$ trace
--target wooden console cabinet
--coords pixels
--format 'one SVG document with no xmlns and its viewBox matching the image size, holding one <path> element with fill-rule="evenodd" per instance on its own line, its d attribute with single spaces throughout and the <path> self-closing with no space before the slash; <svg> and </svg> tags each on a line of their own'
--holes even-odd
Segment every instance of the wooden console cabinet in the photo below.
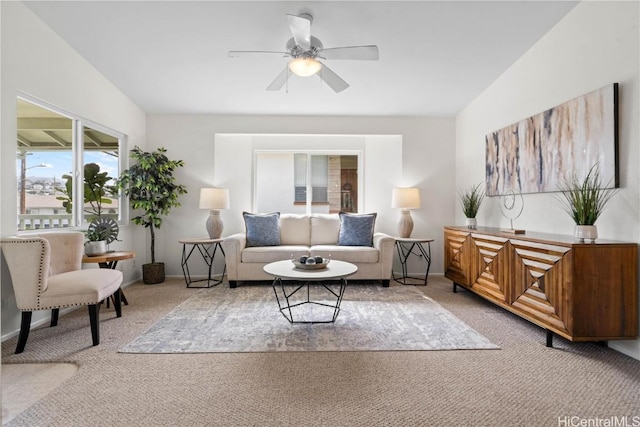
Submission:
<svg viewBox="0 0 640 427">
<path fill-rule="evenodd" d="M 444 228 L 444 244 L 445 276 L 454 282 L 454 293 L 458 285 L 538 325 L 547 330 L 547 346 L 552 346 L 553 332 L 572 341 L 601 341 L 636 338 L 638 333 L 637 244 L 602 240 L 591 243 L 582 243 L 573 237 L 529 232 L 516 235 L 491 228 L 472 229 L 452 226 Z"/>
</svg>

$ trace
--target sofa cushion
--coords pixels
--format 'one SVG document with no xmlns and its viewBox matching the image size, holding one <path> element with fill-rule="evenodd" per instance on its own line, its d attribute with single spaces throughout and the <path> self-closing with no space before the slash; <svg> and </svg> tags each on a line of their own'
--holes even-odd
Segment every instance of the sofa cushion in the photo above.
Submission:
<svg viewBox="0 0 640 427">
<path fill-rule="evenodd" d="M 280 245 L 280 240 L 279 219 L 280 213 L 276 212 L 267 214 L 252 214 L 247 212 L 243 212 L 243 216 L 245 221 L 247 243 L 247 247 L 266 246 L 276 246 Z"/>
<path fill-rule="evenodd" d="M 322 245 L 321 245 L 317 245 L 310 248 L 310 256 L 322 256 L 320 257 L 344 261 L 358 264 L 369 263 L 376 263 L 379 261 L 380 251 L 376 248 L 371 247 L 355 246 Z"/>
<path fill-rule="evenodd" d="M 340 217 L 336 214 L 313 214 L 311 217 L 311 245 L 333 245 L 337 244 L 340 230 Z"/>
<path fill-rule="evenodd" d="M 280 245 L 309 245 L 311 233 L 310 228 L 310 218 L 308 215 L 300 214 L 282 214 L 280 217 Z"/>
<path fill-rule="evenodd" d="M 285 246 L 255 247 L 246 248 L 242 251 L 241 258 L 241 262 L 246 263 L 267 263 L 294 258 L 297 259 L 303 256 L 309 256 L 309 247 L 305 245 L 283 245 Z"/>
<path fill-rule="evenodd" d="M 339 234 L 338 245 L 343 246 L 373 246 L 373 237 L 377 213 L 365 214 L 351 214 L 343 212 L 340 212 L 340 230 Z"/>
</svg>

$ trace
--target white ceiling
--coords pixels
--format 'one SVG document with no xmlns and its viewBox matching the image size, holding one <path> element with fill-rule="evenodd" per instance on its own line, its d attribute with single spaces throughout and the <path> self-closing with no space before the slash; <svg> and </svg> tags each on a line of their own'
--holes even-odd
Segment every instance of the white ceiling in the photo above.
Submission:
<svg viewBox="0 0 640 427">
<path fill-rule="evenodd" d="M 194 2 L 178 1 L 105 2 L 95 1 L 28 1 L 26 5 L 147 113 L 285 114 L 330 115 L 453 116 L 466 106 L 574 7 L 578 2 L 550 1 L 353 1 L 319 1 L 305 2 L 283 1 L 198 1 Z M 325 47 L 377 44 L 380 51 L 380 61 L 324 61 L 351 86 L 337 95 L 316 76 L 305 78 L 292 76 L 287 88 L 277 93 L 264 90 L 285 67 L 286 57 L 228 58 L 227 50 L 282 50 L 291 36 L 285 15 L 306 12 L 313 14 L 312 35 L 320 39 Z"/>
</svg>

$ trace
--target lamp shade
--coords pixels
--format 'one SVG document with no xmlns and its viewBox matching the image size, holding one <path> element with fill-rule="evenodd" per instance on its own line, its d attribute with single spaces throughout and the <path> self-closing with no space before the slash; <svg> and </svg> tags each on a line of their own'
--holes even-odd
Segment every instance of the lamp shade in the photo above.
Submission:
<svg viewBox="0 0 640 427">
<path fill-rule="evenodd" d="M 420 194 L 418 188 L 394 188 L 392 192 L 392 208 L 411 209 L 420 209 Z"/>
<path fill-rule="evenodd" d="M 289 62 L 288 66 L 291 71 L 295 74 L 301 77 L 307 77 L 315 74 L 322 68 L 322 64 L 316 60 L 312 58 L 302 57 L 298 57 Z"/>
<path fill-rule="evenodd" d="M 230 205 L 229 197 L 229 193 L 228 189 L 216 188 L 201 188 L 200 192 L 199 207 L 201 209 L 209 209 L 213 210 L 222 209 L 229 209 Z"/>
</svg>

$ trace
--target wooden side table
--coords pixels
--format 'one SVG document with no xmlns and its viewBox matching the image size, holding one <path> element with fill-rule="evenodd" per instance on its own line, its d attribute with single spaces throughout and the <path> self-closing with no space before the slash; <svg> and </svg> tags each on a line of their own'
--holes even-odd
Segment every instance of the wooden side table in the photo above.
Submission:
<svg viewBox="0 0 640 427">
<path fill-rule="evenodd" d="M 135 258 L 135 252 L 131 251 L 116 251 L 112 252 L 109 252 L 105 254 L 91 257 L 84 255 L 81 263 L 98 263 L 100 268 L 116 269 L 118 261 L 124 260 L 131 259 Z M 128 302 L 126 298 L 122 289 L 120 289 L 121 301 L 126 305 L 128 305 Z M 109 305 L 109 299 L 107 299 L 107 308 Z M 113 295 L 111 298 L 113 299 Z"/>
<path fill-rule="evenodd" d="M 424 280 L 424 286 L 426 286 L 431 262 L 431 254 L 430 243 L 435 240 L 431 238 L 408 238 L 394 237 L 396 241 L 396 248 L 402 268 L 402 276 L 396 278 L 394 273 L 392 278 L 397 282 L 406 285 L 406 279 L 411 279 Z M 413 255 L 423 259 L 426 264 L 426 269 L 424 279 L 417 277 L 412 277 L 408 275 L 407 268 L 407 261 L 411 255 Z M 426 250 L 423 244 L 427 244 Z"/>
<path fill-rule="evenodd" d="M 224 259 L 225 254 L 221 244 L 224 239 L 196 238 L 184 238 L 179 240 L 179 243 L 183 244 L 182 257 L 181 265 L 183 270 L 186 286 L 189 288 L 209 288 L 217 285 L 223 282 L 224 276 L 226 273 L 226 261 L 222 273 L 219 279 L 212 278 L 216 275 L 213 268 L 216 253 L 219 249 Z M 191 255 L 197 249 L 208 267 L 208 276 L 204 279 L 192 279 L 190 273 L 188 262 Z M 192 286 L 193 283 L 207 281 L 206 286 Z M 186 246 L 191 246 L 190 250 Z"/>
</svg>

